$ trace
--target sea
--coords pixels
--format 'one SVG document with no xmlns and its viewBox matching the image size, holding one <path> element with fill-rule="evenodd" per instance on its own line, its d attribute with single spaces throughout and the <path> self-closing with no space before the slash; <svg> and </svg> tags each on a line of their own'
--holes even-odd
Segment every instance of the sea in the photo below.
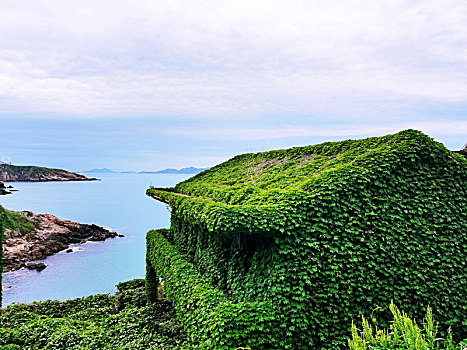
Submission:
<svg viewBox="0 0 467 350">
<path fill-rule="evenodd" d="M 61 252 L 41 260 L 48 267 L 41 271 L 20 270 L 3 273 L 3 307 L 13 303 L 27 303 L 51 299 L 64 300 L 104 293 L 113 293 L 117 283 L 137 278 L 145 278 L 145 233 L 152 229 L 169 227 L 170 217 L 169 207 L 145 195 L 145 190 L 151 186 L 159 187 L 170 187 L 192 175 L 182 174 L 131 174 L 111 173 L 109 174 L 92 174 L 101 181 L 57 182 L 7 182 L 19 190 L 10 195 L 0 196 L 0 204 L 9 210 L 20 211 L 26 210 L 38 213 L 48 213 L 63 219 L 102 226 L 123 235 L 123 238 L 108 239 L 103 242 L 89 242 L 72 246 L 73 253 Z"/>
</svg>

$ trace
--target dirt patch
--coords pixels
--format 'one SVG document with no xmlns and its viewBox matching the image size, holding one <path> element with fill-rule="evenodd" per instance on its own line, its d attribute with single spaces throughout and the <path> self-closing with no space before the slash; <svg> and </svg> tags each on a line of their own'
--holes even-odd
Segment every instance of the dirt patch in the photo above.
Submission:
<svg viewBox="0 0 467 350">
<path fill-rule="evenodd" d="M 304 155 L 300 157 L 300 161 L 298 165 L 297 164 L 297 168 L 300 168 L 304 162 L 312 161 L 314 157 L 314 155 L 312 154 L 307 154 L 309 155 Z"/>
</svg>

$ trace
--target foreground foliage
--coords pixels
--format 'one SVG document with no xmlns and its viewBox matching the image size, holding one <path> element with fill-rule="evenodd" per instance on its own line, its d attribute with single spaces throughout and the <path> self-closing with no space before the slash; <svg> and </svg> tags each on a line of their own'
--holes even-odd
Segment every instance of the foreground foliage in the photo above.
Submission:
<svg viewBox="0 0 467 350">
<path fill-rule="evenodd" d="M 8 307 L 0 317 L 0 348 L 7 349 L 113 349 L 178 349 L 183 346 L 185 336 L 181 331 L 180 325 L 175 321 L 174 312 L 169 302 L 164 299 L 148 305 L 144 290 L 144 280 L 134 280 L 117 285 L 118 291 L 115 296 L 103 295 L 98 295 L 61 302 L 57 301 L 47 301 L 25 305 L 15 304 Z"/>
<path fill-rule="evenodd" d="M 429 303 L 436 311 L 442 337 L 450 326 L 456 341 L 467 337 L 467 323 L 465 319 L 467 307 L 467 257 L 464 253 L 467 247 L 467 161 L 418 131 L 408 130 L 396 134 L 360 140 L 350 140 L 290 149 L 240 155 L 168 189 L 150 188 L 146 194 L 171 205 L 171 228 L 164 236 L 171 245 L 157 248 L 162 256 L 151 260 L 155 276 L 164 277 L 178 274 L 178 265 L 166 265 L 164 258 L 175 251 L 185 259 L 201 277 L 202 285 L 222 292 L 229 302 L 238 305 L 257 303 L 268 309 L 269 315 L 282 315 L 271 333 L 277 340 L 276 347 L 283 349 L 334 349 L 346 346 L 350 322 L 369 310 L 390 300 L 398 300 L 415 319 L 422 321 Z M 208 325 L 201 314 L 191 322 L 208 335 Z M 185 294 L 175 292 L 169 296 L 175 305 L 186 304 Z M 392 315 L 386 309 L 381 316 L 381 326 L 388 326 Z M 262 316 L 254 312 L 250 316 L 254 325 L 263 325 Z M 159 236 L 148 235 L 149 246 L 157 246 Z M 193 284 L 187 294 L 197 293 Z M 263 338 L 262 332 L 257 332 L 258 340 Z M 258 348 L 269 349 L 266 343 Z M 177 309 L 183 319 L 183 309 Z"/>
<path fill-rule="evenodd" d="M 374 329 L 368 320 L 362 317 L 362 328 L 360 331 L 355 324 L 352 324 L 352 337 L 349 341 L 350 350 L 392 350 L 397 349 L 420 350 L 463 350 L 467 349 L 467 339 L 461 342 L 460 346 L 456 346 L 453 342 L 450 330 L 448 332 L 446 339 L 439 338 L 438 331 L 438 326 L 433 319 L 432 309 L 428 307 L 426 315 L 421 329 L 416 322 L 408 317 L 406 313 L 402 312 L 391 302 L 390 310 L 394 318 L 389 329 L 379 329 L 376 325 Z M 376 322 L 375 318 L 371 321 Z"/>
</svg>

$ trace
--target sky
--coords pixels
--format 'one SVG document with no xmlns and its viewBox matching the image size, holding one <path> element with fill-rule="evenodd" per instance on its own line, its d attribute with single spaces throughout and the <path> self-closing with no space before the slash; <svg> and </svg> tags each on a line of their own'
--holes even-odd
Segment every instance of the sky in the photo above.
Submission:
<svg viewBox="0 0 467 350">
<path fill-rule="evenodd" d="M 388 134 L 409 128 L 420 130 L 454 150 L 460 149 L 467 140 L 467 2 L 446 0 L 411 1 L 393 0 L 298 1 L 252 0 L 221 1 L 73 0 L 0 0 L 0 160 L 23 165 L 39 165 L 78 171 L 105 167 L 120 171 L 213 166 L 237 154 Z"/>
</svg>

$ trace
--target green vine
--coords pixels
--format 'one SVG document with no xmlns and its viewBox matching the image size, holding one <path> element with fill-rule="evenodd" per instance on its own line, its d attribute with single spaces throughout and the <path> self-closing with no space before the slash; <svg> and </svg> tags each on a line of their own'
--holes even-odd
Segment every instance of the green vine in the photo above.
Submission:
<svg viewBox="0 0 467 350">
<path fill-rule="evenodd" d="M 171 300 L 188 334 L 188 339 L 192 348 L 207 349 L 230 349 L 242 346 L 251 347 L 271 348 L 276 339 L 272 333 L 276 320 L 272 307 L 266 302 L 248 302 L 236 303 L 232 302 L 219 290 L 204 282 L 192 264 L 188 263 L 167 240 L 164 236 L 168 232 L 165 230 L 148 231 L 147 238 L 147 256 L 148 268 L 152 272 L 163 278 L 164 293 L 169 300 Z M 147 293 L 152 295 L 158 291 L 152 289 L 155 285 L 147 285 Z"/>
<path fill-rule="evenodd" d="M 170 205 L 172 214 L 171 227 L 165 234 L 171 245 L 170 254 L 182 254 L 198 276 L 195 282 L 172 274 L 174 267 L 166 262 L 168 249 L 156 248 L 161 241 L 148 234 L 148 247 L 160 254 L 150 259 L 155 274 L 167 283 L 166 276 L 172 276 L 171 290 L 190 288 L 200 283 L 210 292 L 213 288 L 235 305 L 243 303 L 262 303 L 281 316 L 272 333 L 275 338 L 273 348 L 290 349 L 335 349 L 345 346 L 351 321 L 376 305 L 386 305 L 388 300 L 398 300 L 408 313 L 421 321 L 429 303 L 436 311 L 442 335 L 451 327 L 456 340 L 466 338 L 467 286 L 466 255 L 462 252 L 467 251 L 467 161 L 418 131 L 408 130 L 396 134 L 361 140 L 353 140 L 253 154 L 241 155 L 197 175 L 169 189 L 149 188 L 147 194 Z M 192 313 L 186 318 L 184 308 L 178 311 L 188 327 L 192 324 L 203 324 L 205 314 Z M 208 294 L 202 304 L 218 303 L 217 294 Z M 382 310 L 382 324 L 391 320 L 391 312 L 386 308 Z M 188 292 L 171 295 L 175 305 Z M 260 343 L 252 348 L 268 349 Z"/>
</svg>

